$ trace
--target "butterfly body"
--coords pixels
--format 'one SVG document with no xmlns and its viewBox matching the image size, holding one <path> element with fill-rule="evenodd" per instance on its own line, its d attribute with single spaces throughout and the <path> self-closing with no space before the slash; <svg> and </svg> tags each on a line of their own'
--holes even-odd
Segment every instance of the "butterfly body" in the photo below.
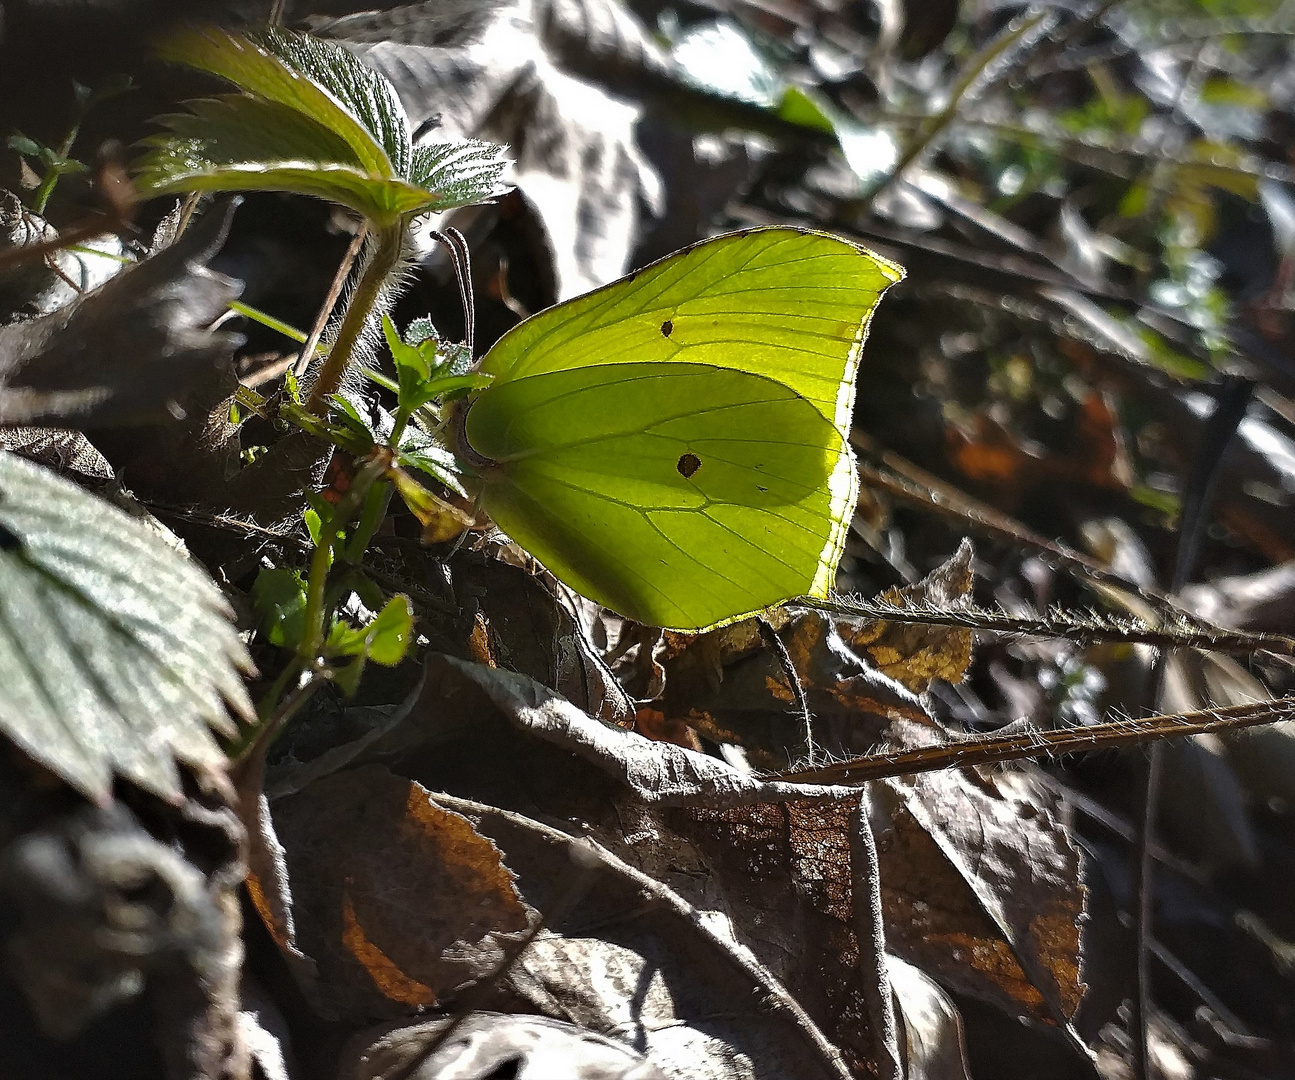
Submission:
<svg viewBox="0 0 1295 1080">
<path fill-rule="evenodd" d="M 541 313 L 510 331 L 484 358 L 481 369 L 495 379 L 469 406 L 464 433 L 473 454 L 492 463 L 482 471 L 482 506 L 500 527 L 575 590 L 636 621 L 692 631 L 734 620 L 799 595 L 824 596 L 831 587 L 858 489 L 847 439 L 859 353 L 876 299 L 903 271 L 843 239 L 792 229 L 763 229 L 708 240 L 586 296 Z"/>
</svg>

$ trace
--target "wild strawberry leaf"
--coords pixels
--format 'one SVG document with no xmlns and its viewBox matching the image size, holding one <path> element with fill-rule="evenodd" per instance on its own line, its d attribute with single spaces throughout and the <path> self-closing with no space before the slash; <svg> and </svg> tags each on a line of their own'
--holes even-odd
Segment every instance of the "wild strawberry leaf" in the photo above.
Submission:
<svg viewBox="0 0 1295 1080">
<path fill-rule="evenodd" d="M 350 166 L 297 161 L 253 162 L 226 164 L 203 162 L 185 147 L 173 145 L 148 156 L 140 185 L 149 196 L 194 191 L 219 192 L 261 190 L 284 191 L 313 196 L 347 206 L 369 219 L 385 222 L 422 210 L 449 208 L 460 204 L 452 201 L 442 208 L 429 192 L 400 180 L 372 179 Z"/>
<path fill-rule="evenodd" d="M 296 49 L 291 60 L 277 52 L 299 35 L 271 31 L 261 36 L 259 41 L 215 28 L 187 29 L 163 39 L 157 51 L 162 59 L 199 69 L 227 80 L 249 94 L 287 107 L 335 133 L 347 143 L 364 170 L 377 177 L 397 176 L 395 164 L 382 140 L 383 126 L 369 127 L 355 100 L 348 101 L 334 92 L 331 86 L 347 85 L 358 94 L 363 90 L 363 77 L 350 70 L 364 65 L 339 46 L 315 42 L 316 49 L 310 50 L 308 69 L 299 65 L 306 63 L 306 49 Z M 362 107 L 371 114 L 385 108 L 401 110 L 388 83 L 386 96 L 374 89 L 374 99 Z M 381 76 L 370 72 L 374 87 Z M 406 127 L 404 138 L 406 145 L 409 139 Z"/>
<path fill-rule="evenodd" d="M 181 796 L 177 760 L 201 768 L 221 768 L 226 760 L 210 729 L 232 736 L 235 729 L 226 709 L 250 719 L 253 711 L 239 672 L 251 666 L 222 595 L 206 575 L 155 532 L 61 478 L 11 454 L 0 452 L 0 732 L 33 758 L 90 798 L 107 801 L 115 774 L 170 799 Z"/>
<path fill-rule="evenodd" d="M 244 92 L 189 102 L 189 112 L 159 118 L 167 132 L 146 141 L 147 151 L 135 165 L 139 186 L 150 195 L 186 191 L 281 190 L 311 195 L 346 205 L 372 220 L 389 224 L 411 213 L 449 209 L 494 195 L 505 163 L 500 147 L 470 140 L 413 148 L 407 118 L 390 82 L 338 45 L 275 29 L 245 38 L 217 29 L 189 30 L 167 37 L 159 50 L 162 57 L 227 79 Z"/>
<path fill-rule="evenodd" d="M 266 49 L 294 70 L 332 94 L 359 121 L 382 148 L 396 175 L 410 178 L 413 148 L 407 116 L 391 83 L 380 73 L 366 65 L 352 53 L 336 44 L 303 34 L 271 29 L 250 36 L 252 41 Z"/>
</svg>

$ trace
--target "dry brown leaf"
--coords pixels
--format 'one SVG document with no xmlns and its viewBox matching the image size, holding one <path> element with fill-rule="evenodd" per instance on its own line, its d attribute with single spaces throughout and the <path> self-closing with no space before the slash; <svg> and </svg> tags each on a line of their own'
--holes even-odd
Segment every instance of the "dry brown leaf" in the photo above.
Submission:
<svg viewBox="0 0 1295 1080">
<path fill-rule="evenodd" d="M 399 1013 L 404 1007 L 436 1004 L 492 967 L 502 955 L 498 936 L 524 932 L 529 916 L 495 844 L 476 833 L 466 818 L 435 805 L 424 789 L 375 765 L 329 776 L 274 804 L 274 822 L 286 862 L 297 944 L 318 966 L 319 978 L 312 990 L 320 1006 L 331 1015 L 364 1020 Z"/>
<path fill-rule="evenodd" d="M 317 31 L 346 42 L 393 82 L 414 125 L 437 118 L 433 141 L 472 137 L 509 145 L 514 164 L 510 177 L 538 224 L 543 246 L 541 275 L 552 280 L 555 300 L 576 296 L 624 274 L 640 226 L 641 207 L 660 206 L 660 181 L 635 144 L 635 126 L 642 114 L 639 106 L 601 85 L 621 64 L 636 72 L 664 61 L 652 36 L 635 17 L 610 0 L 577 0 L 545 5 L 503 0 L 468 11 L 458 6 L 419 4 L 388 12 L 370 12 L 320 24 Z M 473 206 L 464 215 L 479 216 L 484 209 Z"/>
<path fill-rule="evenodd" d="M 758 1063 L 760 1076 L 790 1080 L 844 1080 L 848 1074 L 833 1048 L 768 969 L 724 932 L 722 920 L 692 906 L 670 888 L 602 849 L 582 847 L 581 871 L 595 875 L 573 910 L 556 910 L 574 872 L 570 855 L 577 840 L 521 815 L 438 795 L 438 799 L 466 816 L 503 849 L 527 901 L 548 915 L 549 926 L 512 968 L 491 1007 L 508 1006 L 573 1021 L 589 1031 L 612 1036 L 639 1049 L 672 1080 L 750 1080 L 752 1063 Z"/>
<path fill-rule="evenodd" d="M 853 625 L 838 620 L 838 627 L 846 643 L 867 658 L 876 669 L 916 693 L 924 692 L 934 677 L 956 683 L 962 681 L 971 660 L 973 639 L 971 630 L 888 621 L 876 621 Z M 927 606 L 955 610 L 969 601 L 973 582 L 972 567 L 974 552 L 970 541 L 964 538 L 956 554 L 916 584 L 889 590 L 878 597 L 879 601 L 900 606 Z"/>
<path fill-rule="evenodd" d="M 989 783 L 959 771 L 888 780 L 875 787 L 880 820 L 874 817 L 883 886 L 883 899 L 891 949 L 958 991 L 989 1000 L 1012 1015 L 1061 1026 L 1073 1019 L 1084 990 L 1081 974 L 1081 925 L 1085 918 L 1085 890 L 1081 882 L 1078 851 L 1037 794 L 1015 774 L 1002 774 Z"/>
</svg>

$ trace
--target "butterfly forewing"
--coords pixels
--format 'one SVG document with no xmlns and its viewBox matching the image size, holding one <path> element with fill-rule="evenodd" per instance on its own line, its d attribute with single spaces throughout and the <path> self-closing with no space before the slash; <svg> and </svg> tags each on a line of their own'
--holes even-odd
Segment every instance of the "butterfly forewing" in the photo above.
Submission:
<svg viewBox="0 0 1295 1080">
<path fill-rule="evenodd" d="M 858 360 L 870 316 L 882 292 L 903 276 L 901 268 L 841 238 L 796 229 L 769 228 L 713 238 L 660 261 L 602 289 L 543 312 L 510 331 L 489 352 L 481 368 L 504 381 L 595 364 L 654 361 L 701 363 L 764 375 L 783 383 L 815 404 L 844 435 L 849 422 Z"/>
</svg>

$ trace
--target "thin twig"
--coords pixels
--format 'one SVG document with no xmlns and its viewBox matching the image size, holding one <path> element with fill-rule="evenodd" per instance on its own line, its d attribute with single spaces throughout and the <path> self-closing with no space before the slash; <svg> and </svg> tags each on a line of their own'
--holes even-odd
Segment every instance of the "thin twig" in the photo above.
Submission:
<svg viewBox="0 0 1295 1080">
<path fill-rule="evenodd" d="M 340 263 L 308 336 L 294 365 L 294 373 L 299 379 L 303 376 L 314 358 L 317 347 L 368 232 L 367 222 L 361 222 Z"/>
<path fill-rule="evenodd" d="M 1049 32 L 1056 22 L 1056 14 L 1043 10 L 1029 12 L 1010 23 L 1004 31 L 970 60 L 966 68 L 950 92 L 948 101 L 943 110 L 921 125 L 895 165 L 876 186 L 862 198 L 861 207 L 866 211 L 874 205 L 877 198 L 903 176 L 908 167 L 924 155 L 936 139 L 957 117 L 963 102 L 994 83 L 1006 70 L 994 71 L 995 65 L 1013 48 L 1027 49 Z"/>
<path fill-rule="evenodd" d="M 757 624 L 762 639 L 767 646 L 772 649 L 788 682 L 791 693 L 802 723 L 808 765 L 813 766 L 816 755 L 816 748 L 813 734 L 812 716 L 803 686 L 786 647 L 774 629 L 764 617 L 757 617 Z"/>
<path fill-rule="evenodd" d="M 1137 584 L 1114 573 L 1094 560 L 1062 543 L 1052 541 L 995 508 L 953 488 L 938 478 L 890 451 L 880 450 L 867 435 L 857 429 L 851 433 L 851 443 L 865 452 L 875 452 L 885 468 L 877 468 L 863 461 L 858 462 L 857 469 L 861 482 L 957 522 L 964 527 L 998 541 L 1030 550 L 1049 564 L 1065 571 L 1108 598 L 1112 589 L 1134 596 L 1148 605 L 1165 624 L 1195 628 L 1196 633 L 1225 635 L 1230 632 L 1214 627 L 1181 608 L 1169 596 L 1154 588 Z"/>
<path fill-rule="evenodd" d="M 1156 627 L 1137 617 L 1109 615 L 1095 610 L 1077 611 L 1054 608 L 1041 615 L 1015 615 L 1002 610 L 988 610 L 968 605 L 948 608 L 927 604 L 905 605 L 853 596 L 840 596 L 828 599 L 802 598 L 793 604 L 857 620 L 878 620 L 951 627 L 1022 637 L 1063 637 L 1083 646 L 1107 642 L 1151 645 L 1250 654 L 1259 650 L 1286 655 L 1295 655 L 1295 636 L 1258 634 L 1204 627 L 1195 622 L 1177 621 L 1170 612 L 1165 623 Z"/>
<path fill-rule="evenodd" d="M 821 784 L 858 783 L 895 776 L 1090 751 L 1131 745 L 1161 739 L 1257 726 L 1291 718 L 1295 711 L 1295 695 L 1262 702 L 1176 714 L 1162 714 L 1135 719 L 1124 718 L 1086 726 L 1055 730 L 1019 729 L 943 744 L 892 751 L 883 751 L 810 769 L 776 774 L 774 778 L 788 782 Z"/>
</svg>

